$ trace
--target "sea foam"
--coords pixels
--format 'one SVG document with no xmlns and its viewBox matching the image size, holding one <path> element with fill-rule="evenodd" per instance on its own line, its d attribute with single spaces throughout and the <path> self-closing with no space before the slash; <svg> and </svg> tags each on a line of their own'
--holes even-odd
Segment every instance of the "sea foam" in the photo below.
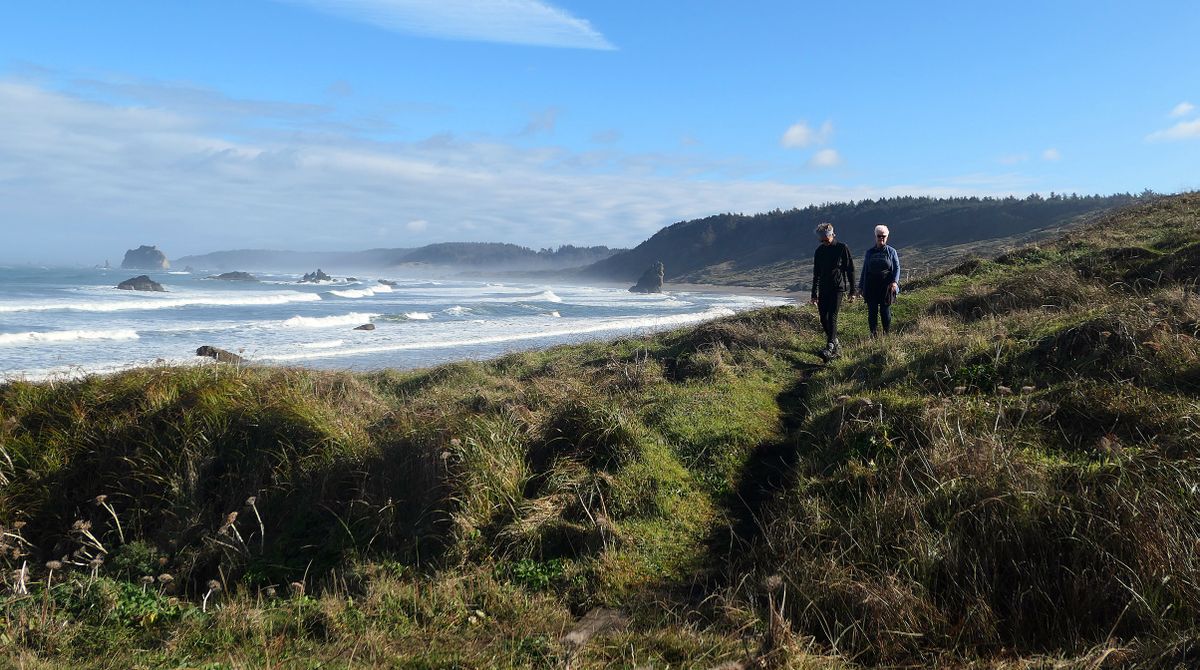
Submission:
<svg viewBox="0 0 1200 670">
<path fill-rule="evenodd" d="M 25 303 L 13 302 L 0 304 L 0 313 L 60 311 L 107 312 L 166 309 L 196 306 L 212 307 L 229 306 L 254 306 L 277 305 L 295 302 L 312 302 L 321 300 L 320 295 L 312 293 L 282 293 L 263 295 L 204 297 L 167 297 L 151 299 L 144 298 L 120 299 L 116 296 L 90 301 L 71 301 L 40 303 Z"/>
<path fill-rule="evenodd" d="M 0 346 L 13 346 L 50 343 L 66 343 L 87 340 L 131 340 L 140 338 L 138 334 L 134 329 L 117 329 L 113 330 L 77 330 L 0 334 Z"/>
<path fill-rule="evenodd" d="M 354 312 L 346 314 L 321 317 L 312 317 L 294 316 L 278 324 L 286 328 L 320 328 L 344 326 L 357 326 L 365 323 L 381 315 L 374 313 L 361 313 Z"/>
</svg>

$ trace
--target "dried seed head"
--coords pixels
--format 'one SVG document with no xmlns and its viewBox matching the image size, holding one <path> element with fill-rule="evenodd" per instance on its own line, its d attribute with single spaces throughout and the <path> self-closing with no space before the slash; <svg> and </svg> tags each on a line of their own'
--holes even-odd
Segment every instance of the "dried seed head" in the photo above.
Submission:
<svg viewBox="0 0 1200 670">
<path fill-rule="evenodd" d="M 1009 387 L 1002 385 L 997 385 L 996 390 L 998 394 L 1003 395 L 1011 395 L 1013 390 Z"/>
<path fill-rule="evenodd" d="M 303 582 L 291 582 L 290 587 L 291 593 L 296 596 L 303 596 L 305 591 L 305 587 Z"/>
<path fill-rule="evenodd" d="M 165 573 L 158 575 L 157 580 L 160 584 L 168 584 L 174 581 L 173 576 L 168 573 Z"/>
<path fill-rule="evenodd" d="M 72 525 L 72 531 L 83 532 L 90 531 L 91 525 L 91 521 L 79 520 L 75 520 Z"/>
<path fill-rule="evenodd" d="M 27 525 L 27 522 L 23 521 L 16 521 L 12 523 L 14 530 L 18 530 L 18 531 Z"/>
<path fill-rule="evenodd" d="M 234 524 L 238 516 L 238 512 L 234 511 L 235 512 L 230 512 L 227 516 L 225 521 L 225 525 L 228 526 Z"/>
<path fill-rule="evenodd" d="M 155 583 L 155 577 L 149 575 L 145 575 L 140 578 L 140 582 L 147 585 Z"/>
<path fill-rule="evenodd" d="M 89 566 L 94 569 L 98 569 L 104 564 L 104 560 L 100 557 L 96 557 L 89 561 Z"/>
<path fill-rule="evenodd" d="M 165 556 L 162 556 L 158 557 L 157 562 L 159 566 L 165 566 L 167 565 L 169 561 L 167 557 Z"/>
<path fill-rule="evenodd" d="M 264 595 L 268 598 L 275 598 L 277 594 L 275 586 L 268 586 L 263 590 Z"/>
<path fill-rule="evenodd" d="M 245 500 L 245 505 L 250 507 L 254 507 L 256 502 L 256 496 L 250 496 Z"/>
<path fill-rule="evenodd" d="M 98 505 L 103 505 L 107 499 L 107 495 L 100 494 L 102 495 L 97 495 L 94 499 L 94 503 Z"/>
<path fill-rule="evenodd" d="M 63 567 L 63 562 L 56 560 L 53 560 L 46 562 L 45 567 L 49 570 L 61 570 Z"/>
<path fill-rule="evenodd" d="M 963 394 L 967 390 L 967 386 L 956 386 L 954 389 L 954 393 L 959 395 Z"/>
<path fill-rule="evenodd" d="M 1033 392 L 1037 387 L 1030 385 L 1025 385 L 1020 388 L 1021 393 L 1026 394 Z"/>
<path fill-rule="evenodd" d="M 779 574 L 774 574 L 767 577 L 764 581 L 764 586 L 767 591 L 771 593 L 775 593 L 779 591 L 783 588 L 784 582 L 783 578 Z"/>
<path fill-rule="evenodd" d="M 206 585 L 209 591 L 216 593 L 222 591 L 222 585 L 220 581 L 216 580 L 209 580 Z"/>
</svg>

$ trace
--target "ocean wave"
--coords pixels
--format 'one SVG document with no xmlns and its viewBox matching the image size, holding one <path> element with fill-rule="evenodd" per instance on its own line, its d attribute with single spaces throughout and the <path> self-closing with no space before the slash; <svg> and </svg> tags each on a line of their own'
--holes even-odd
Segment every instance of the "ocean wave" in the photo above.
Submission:
<svg viewBox="0 0 1200 670">
<path fill-rule="evenodd" d="M 0 334 L 0 346 L 9 346 L 35 344 L 73 342 L 88 340 L 130 340 L 139 338 L 138 333 L 132 329 L 118 329 L 114 330 L 77 330 Z"/>
<path fill-rule="evenodd" d="M 402 315 L 409 320 L 429 320 L 432 318 L 432 314 L 425 312 L 409 312 Z"/>
<path fill-rule="evenodd" d="M 167 309 L 183 307 L 202 306 L 256 306 L 285 304 L 295 302 L 312 302 L 321 300 L 320 295 L 313 293 L 288 293 L 284 294 L 208 297 L 175 297 L 118 299 L 114 296 L 87 302 L 18 303 L 0 304 L 0 313 L 62 311 L 107 312 Z"/>
<path fill-rule="evenodd" d="M 442 312 L 453 315 L 463 315 L 472 311 L 471 308 L 464 307 L 459 305 L 456 305 L 446 309 Z"/>
<path fill-rule="evenodd" d="M 286 328 L 319 328 L 343 326 L 356 326 L 366 323 L 380 315 L 376 313 L 360 313 L 355 312 L 346 314 L 321 317 L 312 317 L 294 316 L 278 324 Z"/>
<path fill-rule="evenodd" d="M 375 287 L 357 289 L 335 290 L 330 290 L 329 294 L 339 297 L 353 299 L 375 296 L 378 293 L 392 292 L 392 288 L 385 285 L 380 285 Z"/>
<path fill-rule="evenodd" d="M 283 362 L 320 358 L 365 355 L 410 350 L 439 349 L 480 345 L 501 344 L 558 337 L 563 338 L 607 332 L 635 332 L 649 330 L 657 330 L 729 316 L 737 313 L 730 309 L 719 307 L 700 312 L 657 317 L 626 317 L 597 323 L 532 332 L 511 333 L 486 337 L 408 342 L 347 348 L 329 351 L 263 355 L 257 360 Z"/>
</svg>

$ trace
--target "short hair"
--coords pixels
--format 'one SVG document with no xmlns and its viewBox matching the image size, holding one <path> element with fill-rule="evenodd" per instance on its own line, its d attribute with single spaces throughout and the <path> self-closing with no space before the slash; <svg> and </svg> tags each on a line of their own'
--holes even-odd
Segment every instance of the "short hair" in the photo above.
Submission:
<svg viewBox="0 0 1200 670">
<path fill-rule="evenodd" d="M 890 231 L 886 225 L 879 224 L 874 228 L 876 236 L 880 233 L 890 236 Z"/>
<path fill-rule="evenodd" d="M 831 237 L 834 233 L 834 228 L 832 224 L 827 222 L 822 222 L 816 226 L 814 231 L 817 236 L 824 237 L 828 233 Z"/>
</svg>

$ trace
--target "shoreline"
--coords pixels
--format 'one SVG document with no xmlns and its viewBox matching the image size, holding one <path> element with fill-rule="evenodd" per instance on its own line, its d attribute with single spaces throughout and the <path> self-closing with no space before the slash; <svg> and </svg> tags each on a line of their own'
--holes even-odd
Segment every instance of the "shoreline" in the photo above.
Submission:
<svg viewBox="0 0 1200 670">
<path fill-rule="evenodd" d="M 727 294 L 754 296 L 766 296 L 784 298 L 794 301 L 801 300 L 796 296 L 802 296 L 802 292 L 797 292 L 761 287 L 734 285 L 663 282 L 663 292 L 687 292 Z"/>
</svg>

